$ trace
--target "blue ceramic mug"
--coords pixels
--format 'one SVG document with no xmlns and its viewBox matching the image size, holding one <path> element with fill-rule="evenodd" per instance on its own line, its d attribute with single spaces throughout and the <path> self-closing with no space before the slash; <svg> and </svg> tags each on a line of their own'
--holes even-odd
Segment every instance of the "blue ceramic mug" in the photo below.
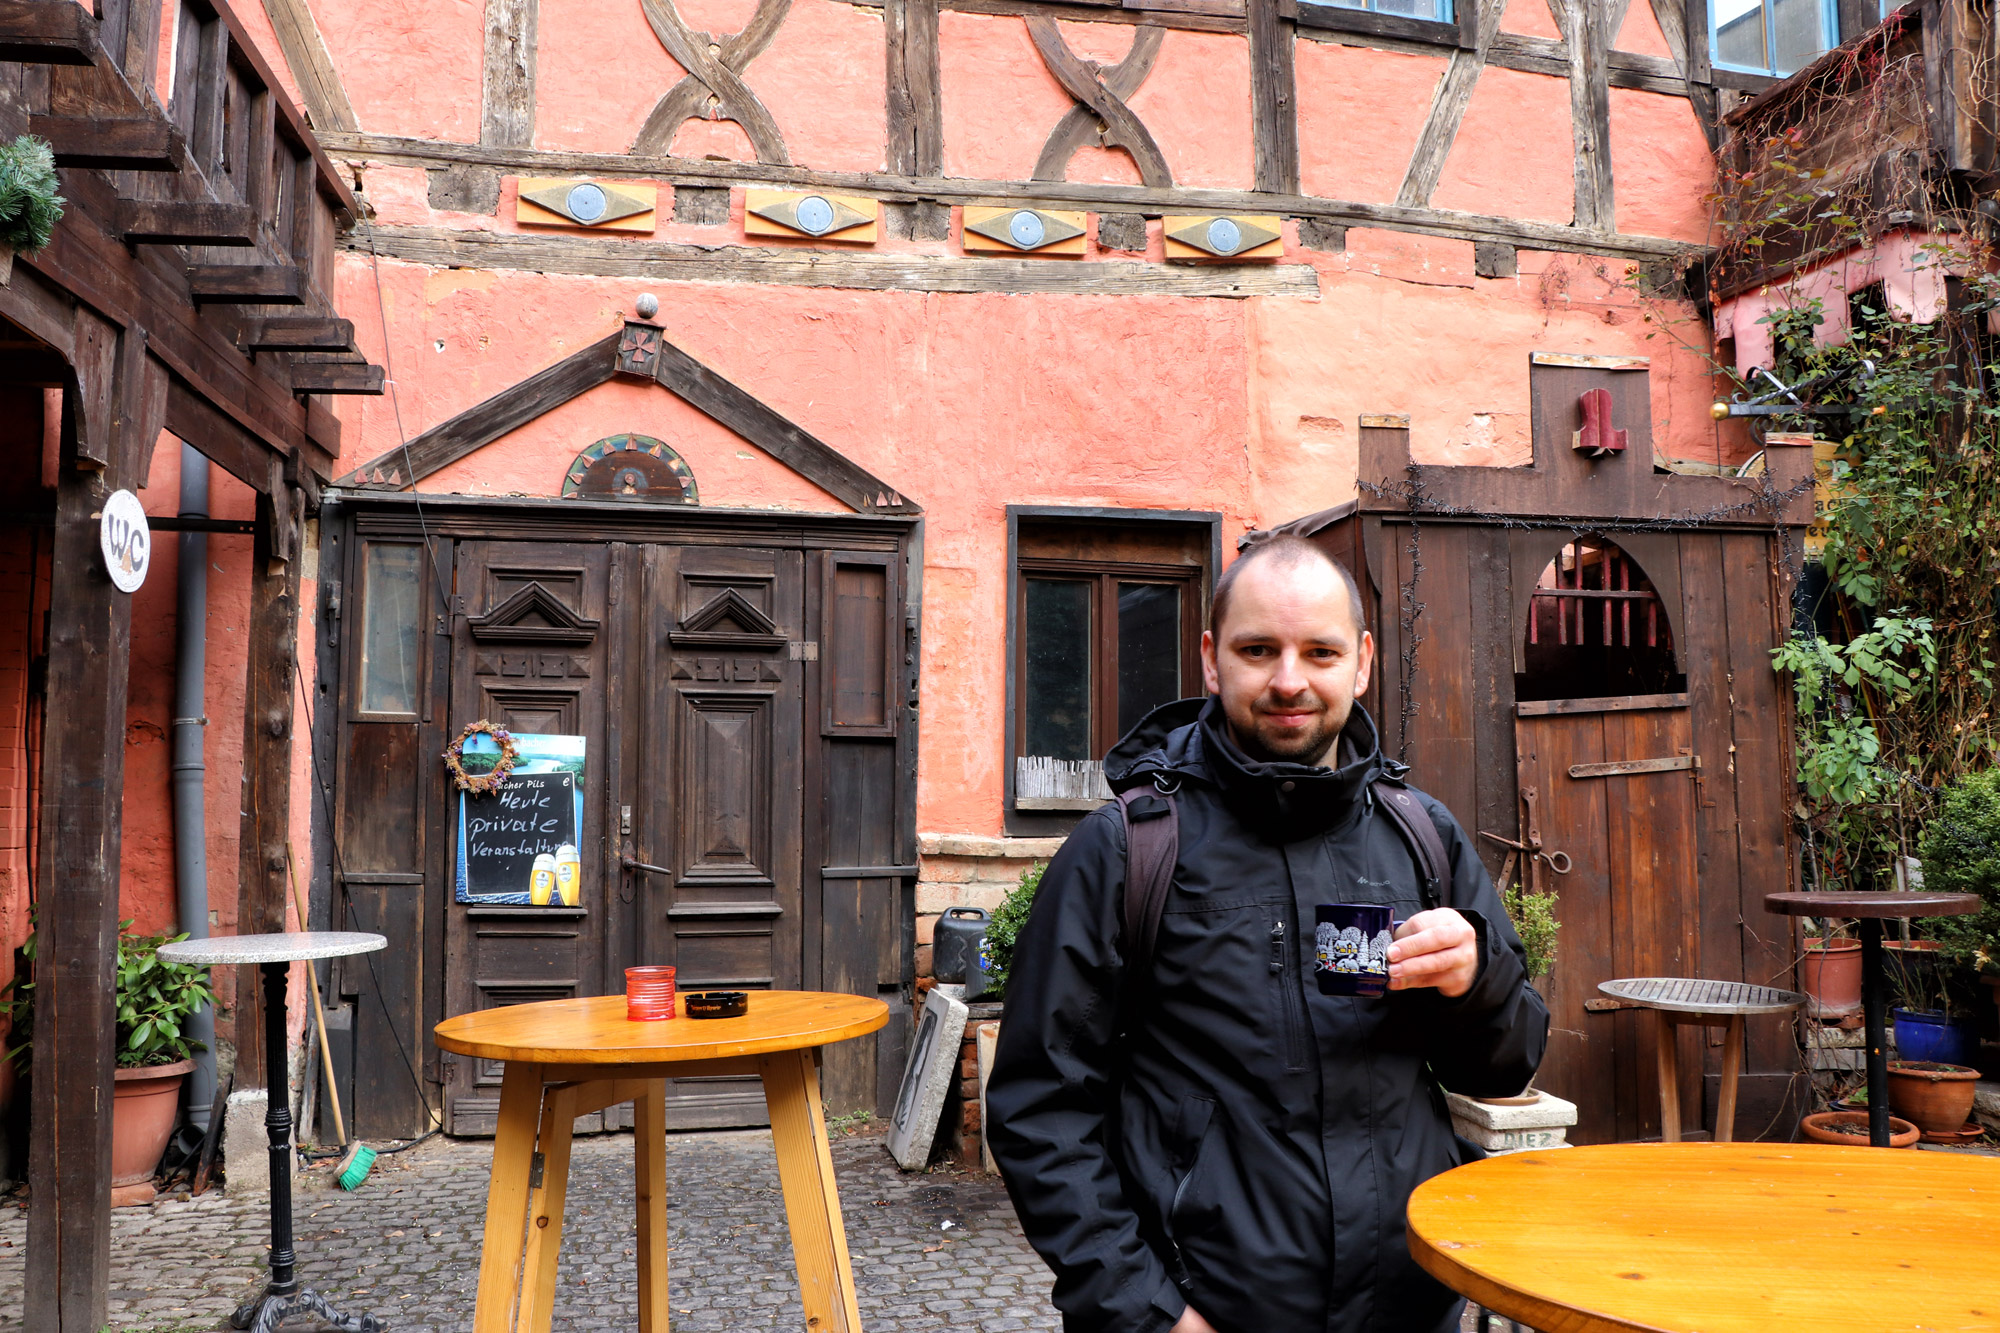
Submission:
<svg viewBox="0 0 2000 1333">
<path fill-rule="evenodd" d="M 1316 908 L 1315 973 L 1321 994 L 1378 998 L 1387 992 L 1389 979 L 1389 947 L 1399 923 L 1389 907 L 1376 904 L 1336 904 L 1321 904 Z"/>
</svg>

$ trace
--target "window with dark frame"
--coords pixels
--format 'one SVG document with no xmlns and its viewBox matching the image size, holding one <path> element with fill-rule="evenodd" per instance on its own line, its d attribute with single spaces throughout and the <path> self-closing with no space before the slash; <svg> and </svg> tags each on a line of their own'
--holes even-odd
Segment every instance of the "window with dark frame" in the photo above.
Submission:
<svg viewBox="0 0 2000 1333">
<path fill-rule="evenodd" d="M 1103 755 L 1154 707 L 1201 692 L 1199 642 L 1206 588 L 1208 533 L 1205 526 L 1156 524 L 1163 531 L 1125 530 L 1125 525 L 1023 519 L 1019 528 L 1014 583 L 1014 727 L 1010 742 L 1015 810 L 1086 811 L 1111 798 L 1101 773 Z"/>
</svg>

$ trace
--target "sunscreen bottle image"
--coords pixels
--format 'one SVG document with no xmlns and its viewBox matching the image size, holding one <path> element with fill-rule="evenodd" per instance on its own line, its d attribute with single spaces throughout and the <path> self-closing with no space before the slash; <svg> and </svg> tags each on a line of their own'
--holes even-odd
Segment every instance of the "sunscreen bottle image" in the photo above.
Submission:
<svg viewBox="0 0 2000 1333">
<path fill-rule="evenodd" d="M 566 906 L 577 906 L 580 902 L 580 859 L 576 846 L 569 844 L 561 844 L 554 855 L 555 890 L 557 901 Z"/>
<path fill-rule="evenodd" d="M 556 881 L 556 863 L 554 858 L 546 852 L 536 855 L 531 873 L 530 888 L 530 901 L 534 906 L 549 906 Z"/>
</svg>

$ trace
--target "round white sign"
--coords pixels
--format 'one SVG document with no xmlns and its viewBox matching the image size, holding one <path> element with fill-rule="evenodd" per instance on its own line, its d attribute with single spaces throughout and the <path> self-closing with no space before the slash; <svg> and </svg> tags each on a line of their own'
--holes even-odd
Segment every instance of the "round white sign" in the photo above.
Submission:
<svg viewBox="0 0 2000 1333">
<path fill-rule="evenodd" d="M 101 513 L 100 526 L 100 543 L 109 576 L 116 587 L 128 594 L 142 587 L 149 566 L 152 545 L 149 526 L 141 503 L 132 492 L 121 489 L 109 496 Z"/>
</svg>

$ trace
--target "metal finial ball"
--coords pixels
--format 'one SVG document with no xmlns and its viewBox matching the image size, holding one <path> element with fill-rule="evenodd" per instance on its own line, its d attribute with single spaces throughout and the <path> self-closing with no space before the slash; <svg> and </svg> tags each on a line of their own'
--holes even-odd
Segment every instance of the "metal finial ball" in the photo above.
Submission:
<svg viewBox="0 0 2000 1333">
<path fill-rule="evenodd" d="M 642 318 L 651 318 L 657 314 L 659 309 L 659 302 L 657 296 L 651 293 L 644 293 L 638 296 L 635 305 L 637 314 Z"/>
<path fill-rule="evenodd" d="M 1730 414 L 1729 404 L 1724 401 L 1718 400 L 1711 404 L 1710 414 L 1713 419 L 1719 421 L 1727 419 Z"/>
</svg>

